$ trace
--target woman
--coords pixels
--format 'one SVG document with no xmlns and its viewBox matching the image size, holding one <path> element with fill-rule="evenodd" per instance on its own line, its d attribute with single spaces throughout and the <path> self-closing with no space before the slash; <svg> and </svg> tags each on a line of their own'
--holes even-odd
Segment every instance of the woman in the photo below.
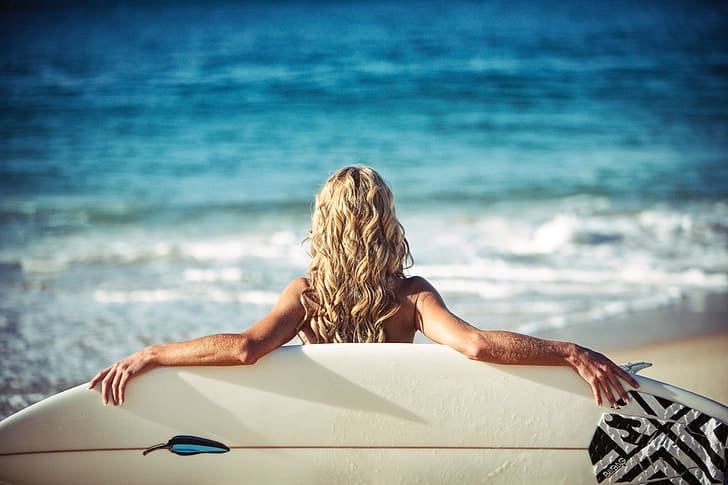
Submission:
<svg viewBox="0 0 728 485">
<path fill-rule="evenodd" d="M 123 404 L 128 380 L 157 366 L 202 365 L 249 365 L 299 335 L 302 341 L 310 343 L 381 342 L 412 342 L 418 330 L 434 341 L 452 347 L 471 359 L 502 364 L 569 365 L 591 385 L 597 406 L 605 399 L 614 407 L 617 397 L 626 401 L 628 397 L 620 378 L 637 388 L 635 380 L 603 355 L 572 343 L 540 339 L 512 332 L 479 330 L 451 313 L 434 287 L 422 277 L 406 277 L 403 270 L 411 261 L 408 243 L 395 214 L 394 199 L 390 189 L 376 171 L 367 167 L 346 167 L 333 174 L 318 193 L 312 218 L 311 241 L 311 260 L 306 278 L 297 278 L 288 285 L 271 311 L 253 326 L 239 334 L 218 334 L 183 342 L 150 346 L 122 359 L 98 373 L 89 383 L 90 389 L 100 383 L 103 403 Z"/>
</svg>

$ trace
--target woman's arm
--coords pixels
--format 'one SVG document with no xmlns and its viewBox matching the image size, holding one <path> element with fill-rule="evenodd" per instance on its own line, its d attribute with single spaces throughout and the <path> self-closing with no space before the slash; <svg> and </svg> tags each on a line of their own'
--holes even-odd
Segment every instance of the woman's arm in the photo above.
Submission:
<svg viewBox="0 0 728 485">
<path fill-rule="evenodd" d="M 450 346 L 472 359 L 500 364 L 543 365 L 569 365 L 591 386 L 597 405 L 601 405 L 604 397 L 612 406 L 616 405 L 615 395 L 625 400 L 629 399 L 621 379 L 636 389 L 638 385 L 631 375 L 620 368 L 602 354 L 569 342 L 547 340 L 507 331 L 485 331 L 477 329 L 453 314 L 447 309 L 441 296 L 426 280 L 420 279 L 421 288 L 418 294 L 416 305 L 418 329 L 435 342 Z"/>
<path fill-rule="evenodd" d="M 255 363 L 261 357 L 289 341 L 296 335 L 297 327 L 304 317 L 304 310 L 300 303 L 300 295 L 307 286 L 307 281 L 303 278 L 298 278 L 290 283 L 281 295 L 273 310 L 247 330 L 239 334 L 220 334 L 207 336 L 183 342 L 154 345 L 140 350 L 100 371 L 89 383 L 89 388 L 93 388 L 101 382 L 101 399 L 106 404 L 110 401 L 115 405 L 124 403 L 126 387 L 130 379 L 158 366 L 209 365 L 223 366 L 228 365 L 247 365 Z"/>
</svg>

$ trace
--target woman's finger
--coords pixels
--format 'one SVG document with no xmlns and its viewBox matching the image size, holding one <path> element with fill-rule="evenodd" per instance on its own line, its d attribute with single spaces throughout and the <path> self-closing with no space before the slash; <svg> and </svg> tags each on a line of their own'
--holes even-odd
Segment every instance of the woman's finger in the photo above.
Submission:
<svg viewBox="0 0 728 485">
<path fill-rule="evenodd" d="M 615 390 L 622 401 L 628 402 L 630 398 L 623 384 L 616 375 L 608 372 L 607 376 L 609 381 L 610 386 Z"/>
<path fill-rule="evenodd" d="M 117 370 L 114 377 L 111 387 L 111 392 L 114 406 L 115 405 L 119 404 L 119 393 L 118 386 L 119 388 L 119 383 L 125 370 Z"/>
<path fill-rule="evenodd" d="M 634 379 L 633 375 L 626 371 L 620 367 L 617 367 L 619 375 L 619 377 L 626 381 L 628 384 L 634 388 L 639 388 L 639 383 Z"/>
<path fill-rule="evenodd" d="M 122 376 L 119 382 L 118 386 L 118 390 L 119 404 L 123 404 L 125 399 L 125 391 L 128 379 L 129 379 L 130 375 L 127 371 Z"/>
<path fill-rule="evenodd" d="M 597 406 L 601 406 L 602 402 L 600 389 L 599 386 L 599 382 L 595 379 L 591 384 L 592 389 L 593 393 L 593 396 L 597 405 Z"/>
<path fill-rule="evenodd" d="M 98 372 L 89 382 L 88 387 L 89 389 L 93 389 L 109 371 L 111 367 L 108 367 Z"/>
<path fill-rule="evenodd" d="M 101 389 L 102 401 L 104 405 L 107 405 L 109 401 L 110 391 L 109 387 L 113 381 L 114 369 L 112 368 L 105 376 L 101 382 Z"/>
</svg>

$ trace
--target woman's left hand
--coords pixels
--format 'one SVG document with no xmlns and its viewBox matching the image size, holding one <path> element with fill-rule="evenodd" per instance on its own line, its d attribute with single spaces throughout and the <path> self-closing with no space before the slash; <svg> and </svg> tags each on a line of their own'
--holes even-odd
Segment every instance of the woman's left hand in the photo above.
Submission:
<svg viewBox="0 0 728 485">
<path fill-rule="evenodd" d="M 601 406 L 605 397 L 611 407 L 617 407 L 617 398 L 627 402 L 629 397 L 622 381 L 636 389 L 640 386 L 633 377 L 602 354 L 574 344 L 574 351 L 570 357 L 569 362 L 583 379 L 591 386 L 596 403 Z"/>
</svg>

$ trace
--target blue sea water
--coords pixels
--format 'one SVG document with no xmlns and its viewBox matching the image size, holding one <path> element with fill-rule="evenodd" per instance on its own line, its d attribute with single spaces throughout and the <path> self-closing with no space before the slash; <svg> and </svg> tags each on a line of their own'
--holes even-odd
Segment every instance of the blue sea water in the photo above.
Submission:
<svg viewBox="0 0 728 485">
<path fill-rule="evenodd" d="M 728 6 L 714 2 L 449 1 L 355 1 L 335 2 L 97 2 L 77 4 L 7 2 L 0 13 L 0 370 L 0 410 L 5 414 L 58 389 L 87 379 L 108 362 L 147 344 L 245 328 L 266 312 L 288 280 L 305 272 L 307 231 L 313 194 L 333 169 L 352 163 L 372 164 L 392 184 L 416 262 L 410 273 L 430 277 L 455 311 L 482 328 L 505 328 L 536 333 L 576 325 L 597 325 L 606 318 L 675 302 L 691 291 L 728 291 Z"/>
</svg>

